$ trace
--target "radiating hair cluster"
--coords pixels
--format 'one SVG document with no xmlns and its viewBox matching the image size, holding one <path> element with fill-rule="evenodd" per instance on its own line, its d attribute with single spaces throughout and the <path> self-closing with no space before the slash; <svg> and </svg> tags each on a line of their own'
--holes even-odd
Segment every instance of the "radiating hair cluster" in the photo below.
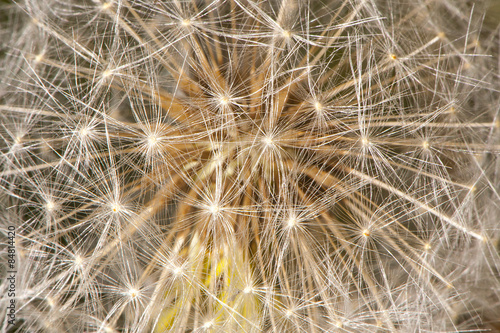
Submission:
<svg viewBox="0 0 500 333">
<path fill-rule="evenodd" d="M 18 270 L 15 326 L 2 317 L 3 332 L 89 333 L 162 332 L 468 332 L 499 328 L 500 296 L 499 260 L 500 168 L 499 31 L 481 24 L 487 5 L 480 0 L 473 6 L 458 0 L 157 0 L 24 0 L 2 4 L 0 110 L 0 214 L 2 235 L 15 226 Z M 2 291 L 9 282 L 2 276 Z"/>
</svg>

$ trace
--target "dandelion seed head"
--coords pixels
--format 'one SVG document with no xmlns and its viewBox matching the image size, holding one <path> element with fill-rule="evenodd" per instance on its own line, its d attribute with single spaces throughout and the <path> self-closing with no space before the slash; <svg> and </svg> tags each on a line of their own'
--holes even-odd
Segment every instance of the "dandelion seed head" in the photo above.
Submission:
<svg viewBox="0 0 500 333">
<path fill-rule="evenodd" d="M 83 257 L 79 255 L 75 255 L 74 258 L 73 262 L 74 262 L 75 267 L 79 268 L 83 267 L 84 261 Z"/>
<path fill-rule="evenodd" d="M 112 7 L 113 3 L 111 2 L 106 2 L 102 4 L 101 7 L 102 10 L 106 10 Z"/>
<path fill-rule="evenodd" d="M 137 297 L 139 297 L 140 293 L 139 290 L 135 289 L 136 288 L 132 288 L 130 289 L 129 289 L 127 293 L 131 299 L 133 299 Z"/>
<path fill-rule="evenodd" d="M 147 139 L 147 143 L 150 148 L 154 148 L 158 144 L 159 140 L 157 136 L 154 134 L 150 134 Z"/>
<path fill-rule="evenodd" d="M 90 128 L 85 126 L 83 126 L 83 128 L 82 126 L 78 132 L 79 136 L 83 139 L 87 138 L 90 134 Z"/>
<path fill-rule="evenodd" d="M 34 59 L 36 64 L 37 63 L 38 63 L 42 61 L 44 57 L 44 53 L 40 53 L 36 55 Z"/>
<path fill-rule="evenodd" d="M 114 213 L 119 213 L 122 209 L 121 205 L 118 203 L 112 203 L 110 206 L 111 211 Z"/>
<path fill-rule="evenodd" d="M 483 295 L 500 309 L 500 283 L 495 273 L 500 261 L 491 239 L 498 240 L 498 138 L 500 98 L 498 94 L 498 31 L 481 23 L 486 11 L 480 2 L 403 0 L 251 1 L 49 1 L 27 0 L 0 6 L 2 36 L 13 43 L 10 51 L 0 53 L 0 68 L 6 69 L 0 90 L 0 215 L 13 223 L 20 236 L 17 252 L 22 261 L 21 290 L 31 290 L 29 297 L 20 298 L 19 315 L 22 332 L 44 327 L 49 314 L 58 316 L 45 331 L 166 332 L 202 331 L 243 332 L 346 331 L 372 332 L 377 324 L 387 331 L 474 331 L 487 329 Z"/>
<path fill-rule="evenodd" d="M 264 145 L 266 148 L 270 148 L 274 147 L 275 143 L 273 136 L 269 135 L 265 135 L 261 140 Z"/>
<path fill-rule="evenodd" d="M 286 220 L 286 224 L 287 228 L 292 229 L 298 226 L 299 225 L 299 221 L 296 216 L 291 216 Z"/>
<path fill-rule="evenodd" d="M 173 267 L 172 268 L 172 272 L 174 276 L 178 277 L 182 275 L 183 273 L 183 268 L 179 266 L 175 266 Z"/>
<path fill-rule="evenodd" d="M 226 106 L 230 104 L 230 98 L 226 96 L 223 96 L 219 98 L 219 102 L 222 106 Z"/>
<path fill-rule="evenodd" d="M 366 137 L 362 137 L 361 139 L 361 143 L 363 147 L 367 147 L 371 145 L 371 141 Z"/>
<path fill-rule="evenodd" d="M 56 206 L 55 202 L 51 200 L 47 200 L 46 205 L 45 203 L 45 208 L 49 213 L 53 212 L 56 207 Z"/>
<path fill-rule="evenodd" d="M 211 215 L 218 215 L 221 211 L 222 210 L 220 205 L 215 203 L 212 203 L 208 208 L 209 211 Z"/>
<path fill-rule="evenodd" d="M 214 322 L 215 321 L 211 320 L 209 321 L 208 321 L 203 324 L 203 328 L 208 329 L 212 328 L 214 326 Z"/>
<path fill-rule="evenodd" d="M 49 296 L 48 295 L 45 299 L 48 305 L 52 308 L 54 308 L 56 304 L 55 300 L 51 297 Z"/>
<path fill-rule="evenodd" d="M 116 332 L 113 327 L 112 327 L 108 325 L 108 327 L 107 325 L 104 329 L 104 332 L 108 333 L 112 333 Z"/>
<path fill-rule="evenodd" d="M 110 77 L 113 73 L 112 70 L 108 69 L 104 70 L 104 71 L 102 75 L 103 78 L 106 79 Z"/>
<path fill-rule="evenodd" d="M 212 158 L 214 162 L 219 164 L 223 162 L 224 160 L 224 156 L 222 152 L 218 151 L 214 153 Z"/>
<path fill-rule="evenodd" d="M 316 112 L 321 113 L 323 110 L 323 106 L 320 102 L 316 101 L 315 103 L 314 101 L 314 108 Z"/>
</svg>

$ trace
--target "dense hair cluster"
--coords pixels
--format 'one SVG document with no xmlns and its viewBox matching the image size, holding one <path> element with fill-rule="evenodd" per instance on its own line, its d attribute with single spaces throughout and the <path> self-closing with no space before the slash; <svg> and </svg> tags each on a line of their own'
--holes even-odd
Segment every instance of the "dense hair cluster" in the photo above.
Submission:
<svg viewBox="0 0 500 333">
<path fill-rule="evenodd" d="M 498 85 L 498 32 L 481 25 L 486 5 L 479 1 L 472 7 L 459 0 L 171 0 L 26 0 L 2 5 L 4 18 L 0 97 L 0 209 L 3 233 L 12 225 L 17 228 L 16 251 L 18 266 L 16 326 L 3 322 L 4 332 L 365 332 L 463 332 L 495 327 L 493 321 L 500 308 L 499 241 L 500 120 Z"/>
</svg>

